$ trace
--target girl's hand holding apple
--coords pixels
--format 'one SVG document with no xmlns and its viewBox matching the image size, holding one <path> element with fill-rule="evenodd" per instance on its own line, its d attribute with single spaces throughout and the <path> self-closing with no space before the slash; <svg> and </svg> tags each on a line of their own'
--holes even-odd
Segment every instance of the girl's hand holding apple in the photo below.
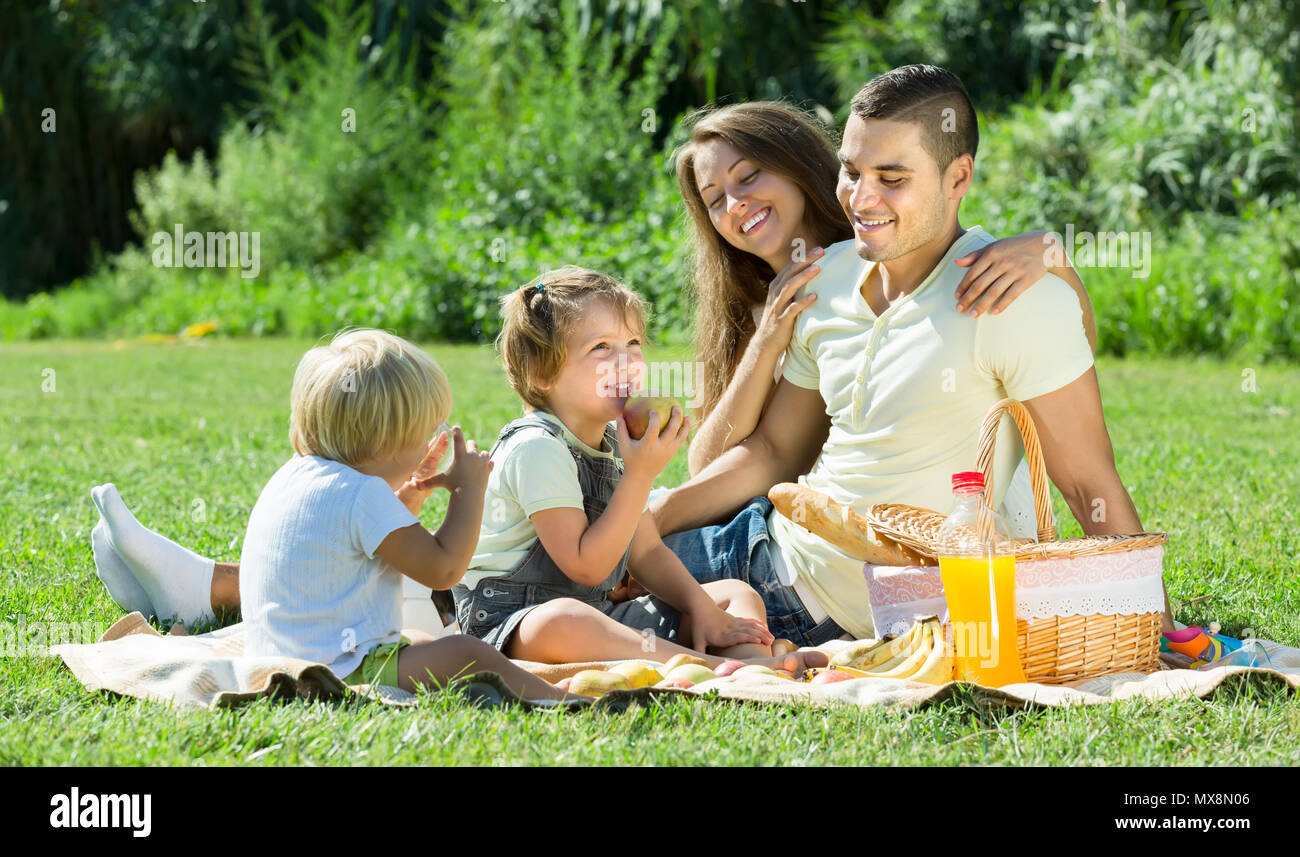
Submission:
<svg viewBox="0 0 1300 857">
<path fill-rule="evenodd" d="M 639 440 L 631 436 L 626 415 L 620 415 L 617 428 L 619 447 L 625 466 L 625 476 L 640 477 L 650 481 L 664 469 L 686 440 L 689 433 L 690 422 L 683 414 L 680 406 L 674 405 L 667 423 L 663 424 L 657 410 L 651 412 L 646 430 Z"/>
<path fill-rule="evenodd" d="M 663 433 L 667 428 L 667 423 L 675 407 L 680 407 L 677 401 L 669 397 L 643 393 L 629 397 L 623 408 L 623 416 L 627 426 L 629 435 L 634 440 L 642 440 L 648 429 L 651 412 L 659 414 L 659 433 Z"/>
</svg>

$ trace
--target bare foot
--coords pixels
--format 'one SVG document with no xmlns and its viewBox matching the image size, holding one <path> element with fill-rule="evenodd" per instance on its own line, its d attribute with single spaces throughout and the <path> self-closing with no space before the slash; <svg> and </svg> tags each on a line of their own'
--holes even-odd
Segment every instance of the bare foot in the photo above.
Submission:
<svg viewBox="0 0 1300 857">
<path fill-rule="evenodd" d="M 806 669 L 829 666 L 829 656 L 823 651 L 816 649 L 802 649 L 784 655 L 762 658 L 748 659 L 746 663 L 759 664 L 777 670 L 785 670 L 798 678 Z"/>
</svg>

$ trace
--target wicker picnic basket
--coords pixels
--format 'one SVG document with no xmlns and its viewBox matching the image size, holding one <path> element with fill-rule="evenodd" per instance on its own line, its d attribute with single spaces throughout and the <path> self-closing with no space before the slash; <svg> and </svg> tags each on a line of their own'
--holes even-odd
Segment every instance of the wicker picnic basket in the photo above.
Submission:
<svg viewBox="0 0 1300 857">
<path fill-rule="evenodd" d="M 1097 613 L 1018 620 L 1018 651 L 1028 681 L 1056 685 L 1118 672 L 1150 672 L 1161 669 L 1158 654 L 1163 610 L 1152 611 L 1127 614 Z M 1035 504 L 1038 541 L 1016 540 L 1017 579 L 1021 579 L 1025 564 L 1054 559 L 1067 559 L 1086 563 L 1089 558 L 1161 547 L 1169 542 L 1167 533 L 1091 536 L 1057 540 L 1051 508 L 1046 470 L 1033 420 L 1020 402 L 1007 398 L 994 405 L 986 415 L 979 438 L 977 469 L 984 473 L 986 496 L 991 496 L 994 444 L 998 427 L 1004 414 L 1011 415 L 1023 438 Z M 916 552 L 928 561 L 937 562 L 937 536 L 946 516 L 929 510 L 901 504 L 875 504 L 865 516 L 880 537 Z M 1093 584 L 1100 591 L 1108 585 L 1103 579 Z"/>
</svg>

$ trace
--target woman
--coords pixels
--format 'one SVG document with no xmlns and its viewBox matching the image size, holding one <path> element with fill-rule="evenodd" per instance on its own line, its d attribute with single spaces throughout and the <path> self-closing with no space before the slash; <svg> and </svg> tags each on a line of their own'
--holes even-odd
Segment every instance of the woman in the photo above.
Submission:
<svg viewBox="0 0 1300 857">
<path fill-rule="evenodd" d="M 793 299 L 797 290 L 816 275 L 814 249 L 852 238 L 852 230 L 835 194 L 839 166 L 834 146 L 816 119 L 801 110 L 780 102 L 753 102 L 700 112 L 693 117 L 691 139 L 677 152 L 677 174 L 683 200 L 695 223 L 696 351 L 704 367 L 700 426 L 689 448 L 688 465 L 692 476 L 753 431 L 770 399 L 799 312 L 816 298 Z M 201 557 L 136 522 L 111 484 L 91 492 L 103 518 L 91 534 L 97 572 L 119 606 L 191 623 L 210 619 L 216 610 L 239 608 L 238 565 Z M 1044 273 L 1042 232 L 1001 240 L 957 262 L 971 267 L 958 298 L 961 309 L 977 314 L 1006 306 Z M 1008 489 L 1002 509 L 1019 534 L 1034 535 L 1035 529 L 1027 469 L 1022 463 Z M 1086 290 L 1072 268 L 1050 268 L 1078 292 L 1090 343 L 1095 346 L 1095 322 Z M 735 228 L 725 198 L 733 205 L 753 205 L 754 216 Z M 435 464 L 445 450 L 435 449 L 430 459 Z"/>
</svg>

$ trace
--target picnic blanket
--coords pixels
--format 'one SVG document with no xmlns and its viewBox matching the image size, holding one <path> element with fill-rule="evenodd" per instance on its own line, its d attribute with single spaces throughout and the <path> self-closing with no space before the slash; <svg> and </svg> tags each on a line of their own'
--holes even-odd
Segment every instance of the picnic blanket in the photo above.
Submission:
<svg viewBox="0 0 1300 857">
<path fill-rule="evenodd" d="M 226 707 L 266 696 L 342 697 L 356 693 L 393 706 L 414 704 L 415 696 L 396 687 L 346 686 L 326 666 L 299 659 L 243 656 L 243 624 L 235 624 L 203 635 L 163 635 L 151 627 L 140 613 L 132 613 L 115 623 L 96 644 L 63 644 L 52 648 L 85 687 L 190 708 Z M 1217 691 L 1259 679 L 1294 692 L 1300 685 L 1300 649 L 1264 641 L 1273 668 L 1267 669 L 1227 666 L 1207 670 L 1165 669 L 1150 674 L 1121 673 L 1059 686 L 1025 683 L 994 689 L 957 681 L 938 686 L 902 680 L 868 678 L 816 686 L 765 675 L 732 676 L 701 683 L 690 689 L 647 688 L 612 692 L 599 700 L 559 706 L 568 709 L 590 705 L 617 706 L 663 694 L 690 694 L 710 699 L 791 705 L 823 705 L 842 704 L 910 709 L 944 700 L 966 689 L 979 698 L 1013 707 L 1111 703 L 1129 698 L 1166 699 L 1211 698 Z M 520 666 L 553 683 L 585 669 L 604 669 L 618 661 L 548 665 L 516 660 Z M 488 681 L 505 697 L 515 697 L 496 673 L 478 673 L 455 682 Z M 555 703 L 518 700 L 528 707 L 557 707 Z M 836 640 L 820 648 L 829 652 L 850 643 Z"/>
</svg>

